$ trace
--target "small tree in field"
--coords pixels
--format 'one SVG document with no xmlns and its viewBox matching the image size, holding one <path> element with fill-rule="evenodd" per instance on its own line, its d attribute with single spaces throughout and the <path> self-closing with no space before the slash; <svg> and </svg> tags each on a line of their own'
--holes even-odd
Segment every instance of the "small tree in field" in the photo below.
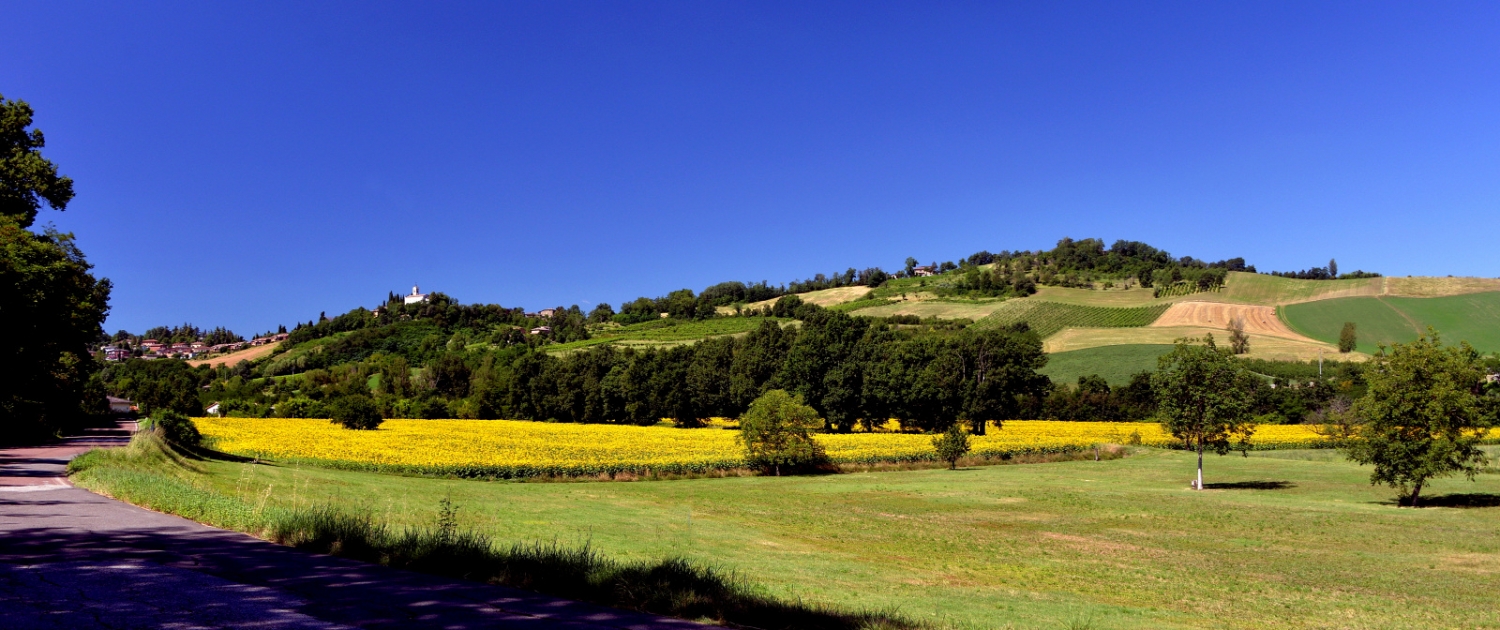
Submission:
<svg viewBox="0 0 1500 630">
<path fill-rule="evenodd" d="M 341 425 L 346 429 L 367 430 L 375 430 L 383 421 L 378 409 L 368 396 L 358 395 L 348 395 L 334 401 L 329 407 L 331 421 Z"/>
<path fill-rule="evenodd" d="M 1341 330 L 1338 347 L 1340 353 L 1346 353 L 1354 351 L 1357 343 L 1356 330 L 1356 324 L 1353 322 L 1345 322 Z"/>
<path fill-rule="evenodd" d="M 738 439 L 745 448 L 747 463 L 753 467 L 772 471 L 779 477 L 782 467 L 797 468 L 820 463 L 825 458 L 823 448 L 814 440 L 813 433 L 825 424 L 813 408 L 805 404 L 801 396 L 794 396 L 783 390 L 770 390 L 753 401 L 741 419 Z"/>
<path fill-rule="evenodd" d="M 963 429 L 959 423 L 953 423 L 946 432 L 934 437 L 932 443 L 940 460 L 950 463 L 950 470 L 956 469 L 956 462 L 969 452 L 971 448 L 969 435 Z"/>
<path fill-rule="evenodd" d="M 1471 480 L 1488 461 L 1484 452 L 1478 448 L 1481 429 L 1493 423 L 1493 407 L 1484 395 L 1484 369 L 1479 356 L 1466 342 L 1457 347 L 1443 347 L 1437 333 L 1429 327 L 1428 334 L 1409 344 L 1394 344 L 1388 351 L 1383 346 L 1366 373 L 1369 388 L 1365 396 L 1356 402 L 1355 409 L 1364 422 L 1348 453 L 1350 460 L 1375 466 L 1370 481 L 1398 489 L 1407 505 L 1417 507 L 1422 487 L 1431 479 L 1462 472 Z"/>
<path fill-rule="evenodd" d="M 1231 450 L 1231 438 L 1238 437 L 1239 446 L 1246 448 L 1255 427 L 1247 420 L 1252 397 L 1240 369 L 1229 352 L 1216 346 L 1211 335 L 1207 335 L 1204 345 L 1194 345 L 1190 339 L 1180 339 L 1172 352 L 1160 357 L 1158 370 L 1152 377 L 1152 385 L 1156 395 L 1163 428 L 1195 450 L 1198 455 L 1196 489 L 1203 490 L 1202 471 L 1204 451 L 1210 449 L 1221 455 Z"/>
<path fill-rule="evenodd" d="M 1245 354 L 1249 352 L 1250 348 L 1250 340 L 1248 336 L 1244 331 L 1244 323 L 1243 318 L 1236 317 L 1231 319 L 1228 326 L 1230 343 L 1233 354 Z"/>
</svg>

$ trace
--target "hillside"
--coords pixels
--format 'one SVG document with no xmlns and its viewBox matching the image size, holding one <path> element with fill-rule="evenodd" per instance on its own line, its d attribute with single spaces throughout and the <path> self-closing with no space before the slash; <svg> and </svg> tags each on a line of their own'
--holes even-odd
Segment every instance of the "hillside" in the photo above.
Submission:
<svg viewBox="0 0 1500 630">
<path fill-rule="evenodd" d="M 1294 329 L 1312 338 L 1335 343 L 1345 322 L 1355 322 L 1357 331 L 1358 349 L 1371 354 L 1382 344 L 1413 341 L 1430 326 L 1439 331 L 1448 342 L 1467 341 L 1481 352 L 1500 352 L 1500 291 L 1440 297 L 1364 297 L 1344 298 L 1290 305 L 1283 309 L 1284 318 Z"/>
<path fill-rule="evenodd" d="M 1500 296 L 1500 278 L 1362 278 L 1342 280 L 1306 280 L 1243 272 L 1229 272 L 1221 289 L 1157 298 L 1150 289 L 1132 288 L 1089 289 L 1042 286 L 1031 297 L 1004 299 L 970 299 L 941 298 L 918 291 L 905 292 L 892 303 L 855 310 L 852 314 L 873 316 L 912 315 L 924 318 L 969 318 L 977 322 L 1026 320 L 1046 336 L 1047 352 L 1062 352 L 1102 346 L 1170 343 L 1173 338 L 1214 333 L 1222 338 L 1230 317 L 1242 317 L 1252 340 L 1252 353 L 1267 358 L 1308 358 L 1336 350 L 1337 334 L 1344 321 L 1354 321 L 1368 333 L 1362 336 L 1357 358 L 1376 349 L 1376 344 L 1410 340 L 1428 325 L 1449 333 L 1449 341 L 1467 340 L 1483 351 L 1500 351 L 1500 342 L 1493 331 L 1500 330 L 1500 313 L 1495 305 Z M 1132 323 L 1101 326 L 1079 319 L 1058 319 L 1056 307 L 1037 308 L 1037 302 L 1101 309 L 1121 309 L 1115 316 Z M 1124 311 L 1146 308 L 1162 316 L 1143 322 L 1124 315 Z M 944 282 L 941 276 L 928 280 L 928 287 Z M 873 295 L 890 295 L 891 289 L 881 287 Z M 906 287 L 921 289 L 910 279 L 901 280 Z"/>
<path fill-rule="evenodd" d="M 958 261 L 921 265 L 908 258 L 906 268 L 892 274 L 877 268 L 822 274 L 780 285 L 732 281 L 624 302 L 617 310 L 602 302 L 586 313 L 576 306 L 535 310 L 489 304 L 464 305 L 439 292 L 411 305 L 391 293 L 380 306 L 297 325 L 284 343 L 191 363 L 196 366 L 233 366 L 243 359 L 253 362 L 244 382 L 223 396 L 242 400 L 242 413 L 263 413 L 276 403 L 316 409 L 329 392 L 369 390 L 386 413 L 412 417 L 486 417 L 501 413 L 540 419 L 627 419 L 630 423 L 728 413 L 746 403 L 747 382 L 766 383 L 789 358 L 793 343 L 823 345 L 811 366 L 854 359 L 825 357 L 865 343 L 859 361 L 887 362 L 895 351 L 916 353 L 902 360 L 929 361 L 955 339 L 1012 334 L 1022 324 L 1042 339 L 1042 350 L 1054 356 L 1046 375 L 1065 384 L 1095 373 L 1114 384 L 1152 366 L 1159 352 L 1180 339 L 1214 336 L 1227 345 L 1230 321 L 1241 321 L 1250 342 L 1246 358 L 1270 360 L 1367 359 L 1378 344 L 1411 340 L 1430 324 L 1452 342 L 1467 340 L 1482 351 L 1500 351 L 1500 280 L 1479 278 L 1387 278 L 1361 272 L 1336 277 L 1332 267 L 1263 275 L 1239 258 L 1213 262 L 1169 255 L 1142 243 L 1062 239 L 1054 250 L 980 252 Z M 1360 329 L 1358 352 L 1340 355 L 1335 344 L 1344 321 L 1354 321 Z M 687 386 L 712 409 L 689 409 L 696 399 L 672 395 Z M 1047 413 L 1069 414 L 1066 403 Z M 606 346 L 631 352 L 593 352 Z"/>
</svg>

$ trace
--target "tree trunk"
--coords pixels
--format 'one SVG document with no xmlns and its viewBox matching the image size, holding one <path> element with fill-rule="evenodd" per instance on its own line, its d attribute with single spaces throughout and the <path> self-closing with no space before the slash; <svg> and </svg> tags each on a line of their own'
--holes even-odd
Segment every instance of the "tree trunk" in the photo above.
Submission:
<svg viewBox="0 0 1500 630">
<path fill-rule="evenodd" d="M 1203 490 L 1203 485 L 1202 473 L 1203 465 L 1203 456 L 1204 448 L 1202 439 L 1200 438 L 1197 445 L 1197 478 L 1195 488 L 1197 490 Z"/>
<path fill-rule="evenodd" d="M 1423 481 L 1418 481 L 1415 485 L 1412 493 L 1410 497 L 1410 507 L 1417 508 L 1420 494 L 1423 485 Z"/>
</svg>

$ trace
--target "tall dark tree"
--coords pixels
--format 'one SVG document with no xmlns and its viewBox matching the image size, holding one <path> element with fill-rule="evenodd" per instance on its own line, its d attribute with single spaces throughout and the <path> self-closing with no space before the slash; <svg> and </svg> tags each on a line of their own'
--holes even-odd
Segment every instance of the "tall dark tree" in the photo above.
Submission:
<svg viewBox="0 0 1500 630">
<path fill-rule="evenodd" d="M 746 409 L 750 403 L 768 390 L 772 382 L 782 369 L 786 355 L 796 335 L 795 329 L 785 329 L 775 321 L 766 320 L 748 334 L 737 344 L 730 371 L 730 392 L 731 406 L 736 409 Z"/>
<path fill-rule="evenodd" d="M 851 373 L 857 366 L 846 365 L 854 354 L 857 342 L 864 336 L 869 320 L 831 311 L 819 309 L 811 311 L 788 353 L 782 376 L 783 385 L 803 397 L 829 424 L 830 430 L 850 431 L 858 418 L 859 387 L 857 375 Z"/>
<path fill-rule="evenodd" d="M 976 332 L 967 331 L 954 342 L 960 359 L 963 399 L 960 418 L 970 421 L 974 435 L 984 435 L 988 421 L 999 422 L 1016 416 L 1023 398 L 1044 395 L 1051 387 L 1050 379 L 1038 372 L 1047 362 L 1040 340 L 1034 333 L 993 329 Z"/>
<path fill-rule="evenodd" d="M 11 438 L 50 433 L 86 415 L 103 403 L 98 393 L 90 394 L 89 377 L 96 368 L 88 346 L 104 337 L 101 325 L 107 313 L 111 282 L 91 276 L 91 267 L 71 235 L 46 229 L 41 235 L 25 229 L 32 225 L 43 202 L 61 211 L 73 196 L 71 179 L 57 175 L 57 166 L 40 156 L 44 135 L 38 130 L 29 130 L 33 110 L 24 101 L 7 101 L 0 96 L 0 285 L 7 293 L 0 305 L 0 327 L 10 340 L 6 358 L 0 362 L 0 421 Z"/>
<path fill-rule="evenodd" d="M 21 228 L 31 227 L 43 202 L 54 209 L 63 211 L 74 196 L 73 182 L 69 177 L 59 175 L 57 165 L 41 156 L 40 150 L 45 146 L 44 134 L 38 129 L 27 130 L 32 124 L 34 112 L 27 102 L 18 100 L 10 101 L 0 95 L 0 216 L 7 217 Z"/>
<path fill-rule="evenodd" d="M 1328 272 L 1331 279 L 1338 279 L 1338 267 L 1337 263 L 1335 259 L 1330 259 L 1328 266 Z"/>
<path fill-rule="evenodd" d="M 1338 347 L 1340 353 L 1346 353 L 1351 352 L 1356 349 L 1357 343 L 1357 335 L 1356 324 L 1353 322 L 1345 322 L 1341 330 Z"/>
</svg>

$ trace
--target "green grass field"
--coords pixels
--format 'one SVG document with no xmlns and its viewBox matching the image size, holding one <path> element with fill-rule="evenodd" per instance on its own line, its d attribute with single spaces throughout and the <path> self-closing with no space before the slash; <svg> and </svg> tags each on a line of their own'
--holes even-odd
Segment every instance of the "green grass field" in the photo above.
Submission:
<svg viewBox="0 0 1500 630">
<path fill-rule="evenodd" d="M 1482 353 L 1500 351 L 1500 291 L 1434 298 L 1372 297 L 1341 298 L 1283 306 L 1283 318 L 1298 332 L 1319 340 L 1336 343 L 1344 322 L 1353 321 L 1357 326 L 1358 350 L 1372 354 L 1380 343 L 1407 342 L 1414 340 L 1429 324 L 1440 332 L 1447 343 L 1467 341 Z"/>
<path fill-rule="evenodd" d="M 1275 305 L 1302 302 L 1348 296 L 1378 295 L 1381 287 L 1381 278 L 1338 280 L 1304 280 L 1241 272 L 1231 272 L 1227 277 L 1224 289 L 1215 296 L 1225 301 L 1262 305 Z"/>
<path fill-rule="evenodd" d="M 1142 371 L 1156 371 L 1158 357 L 1172 350 L 1173 346 L 1157 344 L 1133 344 L 1106 346 L 1048 354 L 1048 364 L 1040 371 L 1057 384 L 1076 384 L 1080 376 L 1099 375 L 1114 386 L 1121 386 L 1129 383 L 1131 376 Z"/>
<path fill-rule="evenodd" d="M 1170 307 L 1169 303 L 1131 308 L 1090 307 L 1031 299 L 1018 299 L 1004 302 L 990 314 L 975 323 L 975 327 L 996 327 L 1024 321 L 1040 336 L 1044 338 L 1066 328 L 1105 328 L 1146 326 L 1158 318 Z"/>
<path fill-rule="evenodd" d="M 624 561 L 682 557 L 733 572 L 777 596 L 865 609 L 892 610 L 945 628 L 1329 628 L 1500 627 L 1494 600 L 1500 578 L 1500 474 L 1438 481 L 1426 492 L 1432 505 L 1469 506 L 1395 509 L 1390 490 L 1367 485 L 1368 472 L 1328 453 L 1276 452 L 1270 457 L 1209 457 L 1206 468 L 1207 492 L 1188 490 L 1194 462 L 1189 453 L 1143 449 L 1126 459 L 801 477 L 750 477 L 644 482 L 521 483 L 431 479 L 260 464 L 211 462 L 189 483 L 258 510 L 326 505 L 364 509 L 394 525 L 431 526 L 444 497 L 459 506 L 459 525 L 493 534 L 499 541 L 540 541 L 583 546 Z"/>
</svg>

